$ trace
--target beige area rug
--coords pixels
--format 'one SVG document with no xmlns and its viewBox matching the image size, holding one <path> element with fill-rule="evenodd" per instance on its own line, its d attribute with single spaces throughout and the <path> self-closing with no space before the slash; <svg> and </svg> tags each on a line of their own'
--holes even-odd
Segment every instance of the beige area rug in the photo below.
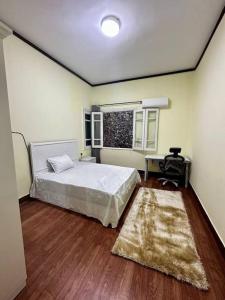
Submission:
<svg viewBox="0 0 225 300">
<path fill-rule="evenodd" d="M 128 258 L 145 266 L 153 268 L 157 270 L 173 276 L 177 279 L 187 282 L 200 289 L 207 290 L 208 286 L 206 275 L 198 254 L 196 248 L 188 218 L 180 192 L 176 192 L 153 189 L 141 187 L 130 210 L 125 222 L 117 239 L 112 250 L 112 253 Z"/>
</svg>

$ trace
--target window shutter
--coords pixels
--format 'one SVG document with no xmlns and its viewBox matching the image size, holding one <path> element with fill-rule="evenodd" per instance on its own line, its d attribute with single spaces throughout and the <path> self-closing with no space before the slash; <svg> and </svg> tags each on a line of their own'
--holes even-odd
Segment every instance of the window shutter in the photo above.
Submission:
<svg viewBox="0 0 225 300">
<path fill-rule="evenodd" d="M 159 109 L 141 109 L 143 110 L 138 110 L 134 111 L 133 132 L 133 149 L 138 150 L 153 151 L 157 151 L 158 135 Z"/>
<path fill-rule="evenodd" d="M 101 112 L 93 112 L 91 113 L 92 117 L 92 148 L 102 148 L 103 146 L 103 113 Z"/>
<path fill-rule="evenodd" d="M 144 128 L 145 114 L 145 110 L 136 110 L 135 112 L 134 110 L 133 127 L 133 149 L 139 150 L 143 150 L 144 144 Z"/>
</svg>

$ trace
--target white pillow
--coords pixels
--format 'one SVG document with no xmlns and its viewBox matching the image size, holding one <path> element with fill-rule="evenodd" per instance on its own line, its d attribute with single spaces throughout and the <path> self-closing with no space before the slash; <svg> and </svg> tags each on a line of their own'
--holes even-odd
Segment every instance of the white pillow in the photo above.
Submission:
<svg viewBox="0 0 225 300">
<path fill-rule="evenodd" d="M 61 156 L 59 156 L 51 157 L 47 159 L 50 164 L 52 167 L 55 173 L 59 173 L 63 171 L 74 167 L 74 164 L 70 157 L 66 154 L 65 154 Z"/>
</svg>

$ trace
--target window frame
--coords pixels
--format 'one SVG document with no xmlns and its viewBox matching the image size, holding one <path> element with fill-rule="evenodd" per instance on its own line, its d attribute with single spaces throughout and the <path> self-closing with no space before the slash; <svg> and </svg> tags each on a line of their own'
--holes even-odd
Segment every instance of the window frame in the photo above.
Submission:
<svg viewBox="0 0 225 300">
<path fill-rule="evenodd" d="M 141 109 L 137 109 L 139 110 L 134 110 L 133 113 L 133 149 L 136 150 L 143 150 L 144 146 L 144 139 L 145 135 L 144 137 L 145 129 L 145 110 Z M 136 142 L 136 138 L 135 140 L 136 134 L 136 117 L 137 113 L 140 113 L 141 111 L 143 115 L 142 124 L 142 132 L 141 141 L 141 145 L 140 147 L 136 146 L 135 147 Z"/>
<path fill-rule="evenodd" d="M 91 134 L 92 140 L 91 142 L 92 148 L 103 148 L 103 112 L 91 112 Z M 94 123 L 96 122 L 100 122 L 100 131 L 99 133 L 100 137 L 99 139 L 95 139 L 95 128 Z M 95 116 L 96 116 L 99 115 L 99 120 L 95 120 Z M 98 145 L 95 144 L 95 141 L 100 141 L 100 144 Z"/>
<path fill-rule="evenodd" d="M 143 150 L 146 151 L 150 151 L 155 152 L 157 151 L 158 143 L 158 136 L 159 118 L 159 109 L 157 108 L 148 108 L 150 109 L 145 109 L 145 119 L 144 124 L 145 122 L 144 137 L 144 141 Z M 156 146 L 152 147 L 147 147 L 147 143 L 148 125 L 148 113 L 150 112 L 154 112 L 156 113 L 155 124 L 154 145 Z"/>
<path fill-rule="evenodd" d="M 144 109 L 134 110 L 133 129 L 133 148 L 134 150 L 145 151 L 157 152 L 158 144 L 158 138 L 159 118 L 159 109 L 157 108 L 150 108 L 148 109 Z M 156 121 L 154 138 L 154 147 L 147 147 L 147 143 L 148 123 L 148 113 L 151 112 L 156 112 L 156 117 L 155 121 Z M 136 115 L 138 112 L 142 112 L 143 114 L 142 134 L 141 146 L 139 147 L 135 146 L 135 142 L 136 128 L 135 130 L 136 124 Z"/>
<path fill-rule="evenodd" d="M 92 128 L 91 115 L 91 111 L 88 109 L 84 108 L 83 111 L 83 129 L 84 145 L 84 149 L 91 149 L 91 145 L 87 145 L 87 141 L 90 141 L 92 144 Z M 86 138 L 86 122 L 90 122 L 91 126 L 91 138 L 89 139 Z M 86 120 L 86 115 L 90 115 L 90 121 L 88 120 Z"/>
</svg>

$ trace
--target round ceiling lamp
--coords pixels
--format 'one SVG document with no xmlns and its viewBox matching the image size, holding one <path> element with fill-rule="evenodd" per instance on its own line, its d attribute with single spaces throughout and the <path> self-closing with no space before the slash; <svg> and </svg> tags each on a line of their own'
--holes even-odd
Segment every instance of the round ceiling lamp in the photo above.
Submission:
<svg viewBox="0 0 225 300">
<path fill-rule="evenodd" d="M 106 17 L 102 19 L 101 24 L 101 29 L 104 35 L 108 36 L 109 37 L 114 37 L 119 34 L 120 29 L 120 25 L 121 25 L 120 21 L 117 17 L 113 16 L 106 16 Z"/>
</svg>

